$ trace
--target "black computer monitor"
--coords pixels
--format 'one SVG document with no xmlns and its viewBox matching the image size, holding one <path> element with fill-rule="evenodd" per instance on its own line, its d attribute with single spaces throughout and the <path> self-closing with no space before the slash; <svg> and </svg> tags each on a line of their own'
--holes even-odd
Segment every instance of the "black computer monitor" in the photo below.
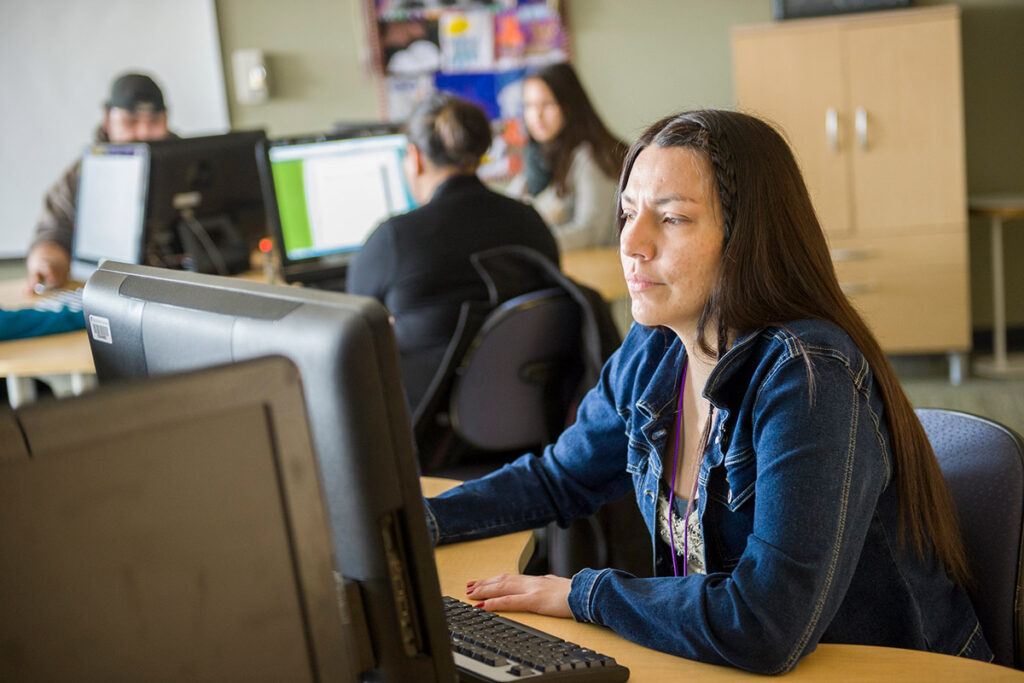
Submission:
<svg viewBox="0 0 1024 683">
<path fill-rule="evenodd" d="M 151 251 L 147 263 L 208 273 L 233 274 L 249 269 L 251 254 L 260 239 L 268 234 L 265 207 L 257 164 L 257 154 L 266 138 L 263 129 L 189 138 L 173 138 L 148 143 L 150 150 L 149 188 L 147 206 L 148 245 Z"/>
<path fill-rule="evenodd" d="M 312 289 L 271 285 L 228 278 L 107 262 L 96 271 L 84 287 L 83 302 L 96 371 L 102 386 L 119 379 L 158 375 L 267 355 L 282 355 L 292 360 L 301 373 L 331 527 L 338 571 L 359 590 L 372 653 L 366 680 L 394 682 L 454 681 L 454 667 L 441 603 L 438 579 L 426 527 L 411 428 L 401 383 L 397 346 L 386 309 L 374 299 Z M 363 621 L 356 609 L 352 621 Z"/>
<path fill-rule="evenodd" d="M 298 372 L 288 360 L 277 357 L 97 390 L 85 396 L 31 404 L 16 411 L 0 410 L 0 625 L 0 681 L 209 680 L 356 681 L 355 650 L 342 621 L 329 532 Z"/>
<path fill-rule="evenodd" d="M 260 157 L 261 173 L 267 205 L 267 219 L 280 257 L 282 278 L 287 282 L 299 282 L 327 289 L 343 290 L 348 263 L 377 225 L 390 216 L 410 210 L 416 206 L 402 169 L 407 142 L 401 133 L 354 137 L 333 135 L 274 140 L 267 142 L 265 154 Z"/>
</svg>

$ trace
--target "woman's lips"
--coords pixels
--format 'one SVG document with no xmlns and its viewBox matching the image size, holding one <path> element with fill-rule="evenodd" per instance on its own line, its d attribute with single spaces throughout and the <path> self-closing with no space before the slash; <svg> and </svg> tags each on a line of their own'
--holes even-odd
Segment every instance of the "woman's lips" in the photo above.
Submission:
<svg viewBox="0 0 1024 683">
<path fill-rule="evenodd" d="M 639 275 L 631 274 L 626 277 L 627 289 L 631 292 L 642 292 L 656 285 L 657 283 Z"/>
</svg>

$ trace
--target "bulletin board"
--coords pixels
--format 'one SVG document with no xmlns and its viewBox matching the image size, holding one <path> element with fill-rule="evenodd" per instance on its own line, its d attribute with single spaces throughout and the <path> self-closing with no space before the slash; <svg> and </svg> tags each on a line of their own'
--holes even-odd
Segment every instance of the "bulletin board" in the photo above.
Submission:
<svg viewBox="0 0 1024 683">
<path fill-rule="evenodd" d="M 479 172 L 484 179 L 495 180 L 509 177 L 521 171 L 520 151 L 527 140 L 522 124 L 522 80 L 529 70 L 549 63 L 567 61 L 571 58 L 567 27 L 567 0 L 366 0 L 366 16 L 374 69 L 380 81 L 380 107 L 383 117 L 392 121 L 405 121 L 417 103 L 433 90 L 443 90 L 477 103 L 487 114 L 495 131 L 495 140 Z"/>
</svg>

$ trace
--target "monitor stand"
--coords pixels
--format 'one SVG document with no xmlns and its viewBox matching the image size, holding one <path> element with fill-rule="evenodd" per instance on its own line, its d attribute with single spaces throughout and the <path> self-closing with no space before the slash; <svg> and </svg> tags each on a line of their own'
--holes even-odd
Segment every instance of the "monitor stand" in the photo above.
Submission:
<svg viewBox="0 0 1024 683">
<path fill-rule="evenodd" d="M 226 215 L 213 216 L 198 218 L 182 214 L 177 224 L 176 231 L 180 241 L 183 269 L 197 272 L 224 275 L 231 275 L 246 271 L 250 266 L 250 257 L 249 250 L 232 220 Z"/>
</svg>

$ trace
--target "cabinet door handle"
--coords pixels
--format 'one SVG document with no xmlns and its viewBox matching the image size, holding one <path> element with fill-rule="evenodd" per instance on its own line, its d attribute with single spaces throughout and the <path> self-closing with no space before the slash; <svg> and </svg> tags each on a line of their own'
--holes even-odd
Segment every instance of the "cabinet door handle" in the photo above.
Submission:
<svg viewBox="0 0 1024 683">
<path fill-rule="evenodd" d="M 878 286 L 876 283 L 866 282 L 840 282 L 841 291 L 847 296 L 854 296 L 864 294 L 872 293 L 878 290 Z"/>
<path fill-rule="evenodd" d="M 863 150 L 868 150 L 868 117 L 866 109 L 862 106 L 858 106 L 855 111 L 855 125 L 859 147 Z"/>
<path fill-rule="evenodd" d="M 837 111 L 833 106 L 826 109 L 825 120 L 825 128 L 828 147 L 832 152 L 838 152 L 838 115 Z"/>
</svg>

